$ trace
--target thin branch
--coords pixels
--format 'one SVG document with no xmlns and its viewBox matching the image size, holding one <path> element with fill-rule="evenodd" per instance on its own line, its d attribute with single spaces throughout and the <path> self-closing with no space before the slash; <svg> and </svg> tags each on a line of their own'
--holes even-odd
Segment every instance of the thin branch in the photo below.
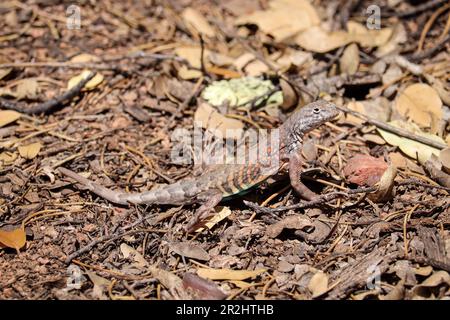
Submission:
<svg viewBox="0 0 450 320">
<path fill-rule="evenodd" d="M 0 99 L 0 107 L 7 109 L 11 109 L 27 114 L 34 114 L 49 113 L 55 110 L 59 106 L 63 104 L 63 103 L 72 99 L 76 96 L 79 95 L 82 89 L 96 74 L 95 72 L 91 72 L 91 73 L 72 88 L 61 95 L 60 96 L 40 104 L 35 105 L 30 107 L 29 108 L 21 104 L 16 104 L 5 99 Z"/>
<path fill-rule="evenodd" d="M 393 126 L 389 124 L 382 121 L 377 120 L 368 116 L 353 110 L 351 110 L 345 107 L 336 107 L 344 112 L 349 113 L 360 118 L 373 125 L 377 127 L 390 132 L 409 139 L 420 142 L 427 145 L 440 149 L 444 149 L 448 147 L 445 143 L 443 143 L 424 137 L 415 134 L 407 130 Z"/>
</svg>

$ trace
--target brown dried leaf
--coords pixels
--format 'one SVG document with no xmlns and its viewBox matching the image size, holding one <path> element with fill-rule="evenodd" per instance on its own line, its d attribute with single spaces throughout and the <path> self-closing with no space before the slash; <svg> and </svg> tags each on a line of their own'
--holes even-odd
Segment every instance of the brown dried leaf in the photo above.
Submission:
<svg viewBox="0 0 450 320">
<path fill-rule="evenodd" d="M 206 19 L 200 12 L 195 9 L 188 7 L 183 11 L 181 15 L 183 19 L 185 24 L 194 29 L 198 32 L 198 33 L 203 34 L 209 37 L 214 37 L 215 33 L 214 29 L 212 27 Z"/>
<path fill-rule="evenodd" d="M 311 220 L 307 218 L 295 215 L 289 216 L 274 224 L 268 226 L 266 231 L 266 235 L 270 238 L 274 238 L 278 236 L 284 229 L 293 229 L 300 230 L 306 227 L 310 227 L 314 225 Z"/>
<path fill-rule="evenodd" d="M 423 127 L 433 127 L 436 123 L 442 119 L 443 113 L 442 107 L 443 105 L 439 96 L 435 89 L 426 84 L 421 83 L 417 83 L 407 87 L 398 97 L 395 102 L 394 106 L 399 113 L 407 118 L 411 119 L 414 122 Z"/>
<path fill-rule="evenodd" d="M 280 42 L 288 39 L 302 31 L 321 22 L 314 7 L 307 0 L 272 0 L 269 4 L 270 9 L 263 11 L 257 11 L 250 14 L 239 17 L 234 24 L 240 25 L 245 24 L 255 24 L 264 32 L 274 37 L 275 41 Z"/>
<path fill-rule="evenodd" d="M 210 260 L 210 255 L 202 248 L 194 244 L 187 242 L 178 242 L 180 243 L 175 243 L 170 245 L 170 249 L 174 252 L 182 256 L 199 260 L 206 261 Z"/>
<path fill-rule="evenodd" d="M 194 120 L 197 126 L 207 129 L 211 130 L 214 135 L 220 138 L 227 138 L 238 139 L 242 137 L 243 131 L 244 126 L 242 122 L 238 120 L 226 117 L 221 114 L 215 109 L 206 103 L 202 103 L 197 109 L 194 116 Z"/>
<path fill-rule="evenodd" d="M 120 244 L 120 249 L 125 259 L 131 259 L 135 261 L 135 265 L 137 268 L 141 268 L 145 267 L 149 264 L 148 263 L 142 255 L 136 250 L 130 246 L 125 243 Z"/>
<path fill-rule="evenodd" d="M 441 163 L 444 170 L 445 171 L 450 174 L 450 148 L 442 149 L 439 155 L 439 160 Z"/>
</svg>

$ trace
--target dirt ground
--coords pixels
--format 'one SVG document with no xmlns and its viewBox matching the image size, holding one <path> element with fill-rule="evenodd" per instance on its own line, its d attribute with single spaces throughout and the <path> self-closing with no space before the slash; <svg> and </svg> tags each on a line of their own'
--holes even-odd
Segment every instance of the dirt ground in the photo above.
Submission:
<svg viewBox="0 0 450 320">
<path fill-rule="evenodd" d="M 450 7 L 447 1 L 377 1 L 373 1 L 211 0 L 75 1 L 34 0 L 0 2 L 0 299 L 448 299 L 450 295 L 450 120 L 449 51 Z M 309 202 L 296 195 L 287 177 L 274 177 L 247 193 L 220 204 L 208 226 L 187 233 L 184 227 L 192 220 L 199 204 L 173 205 L 117 205 L 106 201 L 57 171 L 60 166 L 71 169 L 108 188 L 141 193 L 206 171 L 200 163 L 173 163 L 174 133 L 178 129 L 194 130 L 194 119 L 217 118 L 216 125 L 225 128 L 264 129 L 277 128 L 294 109 L 323 97 L 341 107 L 341 116 L 304 136 L 302 181 L 320 197 Z M 268 81 L 268 88 L 241 104 L 230 99 L 213 103 L 225 91 L 216 91 L 209 98 L 203 93 L 213 85 L 245 77 Z M 284 102 L 269 104 L 277 92 Z M 207 123 L 202 132 L 213 128 Z"/>
</svg>

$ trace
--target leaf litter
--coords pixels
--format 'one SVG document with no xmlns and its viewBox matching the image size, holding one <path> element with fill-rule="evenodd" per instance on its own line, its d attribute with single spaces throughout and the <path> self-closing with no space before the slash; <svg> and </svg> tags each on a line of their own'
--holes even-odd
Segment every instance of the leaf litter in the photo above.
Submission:
<svg viewBox="0 0 450 320">
<path fill-rule="evenodd" d="M 83 5 L 83 23 L 95 21 L 96 29 L 80 33 L 66 28 L 64 6 L 35 4 L 30 15 L 24 5 L 7 2 L 0 7 L 6 18 L 0 21 L 0 80 L 0 274 L 0 299 L 444 299 L 450 296 L 449 134 L 448 45 L 445 31 L 447 15 L 432 18 L 433 10 L 417 11 L 412 17 L 397 15 L 383 21 L 382 28 L 368 29 L 359 12 L 328 2 L 277 0 L 264 2 L 232 1 L 221 3 L 194 1 L 171 4 L 158 0 L 152 8 L 142 2 L 98 3 L 105 9 L 100 20 L 94 8 Z M 338 120 L 311 132 L 304 139 L 302 181 L 320 195 L 330 197 L 311 209 L 290 188 L 286 179 L 272 179 L 243 196 L 223 204 L 207 224 L 188 235 L 182 230 L 196 207 L 136 206 L 115 206 L 77 187 L 57 173 L 60 166 L 91 174 L 89 178 L 103 185 L 132 192 L 149 190 L 197 174 L 190 163 L 175 164 L 169 161 L 174 143 L 170 135 L 178 128 L 192 128 L 195 122 L 202 122 L 201 128 L 222 137 L 230 129 L 238 134 L 232 137 L 238 143 L 247 129 L 278 127 L 292 110 L 320 97 L 348 109 Z M 417 4 L 392 1 L 387 4 L 391 11 L 414 10 Z M 430 21 L 430 30 L 422 34 L 417 21 Z M 266 212 L 244 205 L 241 198 L 261 205 Z M 70 285 L 71 275 L 79 277 L 84 285 Z M 29 112 L 35 105 L 42 106 L 37 115 Z M 180 135 L 184 142 L 189 147 L 189 135 Z M 367 1 L 360 1 L 360 8 L 372 4 Z M 374 275 L 380 273 L 381 283 L 377 284 Z"/>
</svg>

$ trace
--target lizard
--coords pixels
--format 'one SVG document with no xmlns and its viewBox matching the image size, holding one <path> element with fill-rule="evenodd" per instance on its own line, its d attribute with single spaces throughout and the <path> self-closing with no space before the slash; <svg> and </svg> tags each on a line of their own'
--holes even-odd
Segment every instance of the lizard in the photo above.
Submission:
<svg viewBox="0 0 450 320">
<path fill-rule="evenodd" d="M 293 112 L 284 123 L 278 127 L 278 146 L 272 150 L 267 150 L 267 158 L 243 164 L 225 164 L 219 165 L 197 177 L 186 178 L 165 186 L 153 190 L 137 193 L 130 193 L 108 189 L 64 167 L 57 168 L 62 174 L 71 178 L 95 194 L 113 203 L 121 205 L 134 204 L 146 204 L 181 205 L 200 202 L 201 206 L 197 210 L 193 221 L 188 223 L 186 229 L 192 231 L 195 226 L 210 216 L 213 208 L 223 200 L 241 194 L 258 185 L 284 168 L 288 168 L 291 185 L 298 194 L 307 200 L 313 200 L 317 195 L 300 182 L 301 166 L 301 159 L 300 152 L 304 135 L 310 131 L 335 118 L 340 113 L 335 105 L 324 100 L 317 100 Z"/>
</svg>

